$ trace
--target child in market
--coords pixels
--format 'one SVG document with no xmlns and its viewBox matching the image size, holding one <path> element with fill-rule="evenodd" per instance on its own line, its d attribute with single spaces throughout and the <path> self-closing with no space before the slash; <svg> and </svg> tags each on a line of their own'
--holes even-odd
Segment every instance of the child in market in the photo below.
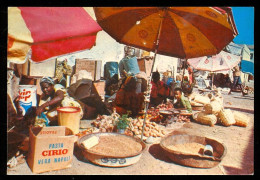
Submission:
<svg viewBox="0 0 260 180">
<path fill-rule="evenodd" d="M 192 108 L 190 103 L 188 99 L 188 98 L 183 95 L 182 90 L 181 88 L 175 88 L 174 91 L 174 96 L 176 100 L 176 102 L 174 104 L 174 108 L 177 108 L 178 109 L 182 108 L 186 109 L 189 113 L 192 113 Z"/>
</svg>

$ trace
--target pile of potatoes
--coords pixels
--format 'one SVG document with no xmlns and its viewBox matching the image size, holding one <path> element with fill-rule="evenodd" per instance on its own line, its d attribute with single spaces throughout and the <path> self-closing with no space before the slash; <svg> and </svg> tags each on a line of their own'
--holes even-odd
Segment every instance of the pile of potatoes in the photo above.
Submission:
<svg viewBox="0 0 260 180">
<path fill-rule="evenodd" d="M 144 129 L 144 131 L 143 135 L 146 137 L 151 137 L 149 136 L 158 137 L 163 137 L 165 135 L 165 131 L 160 128 L 155 122 L 146 121 Z M 131 123 L 130 127 L 131 129 L 135 135 L 141 135 L 142 133 L 143 123 L 143 119 L 134 119 Z"/>
</svg>

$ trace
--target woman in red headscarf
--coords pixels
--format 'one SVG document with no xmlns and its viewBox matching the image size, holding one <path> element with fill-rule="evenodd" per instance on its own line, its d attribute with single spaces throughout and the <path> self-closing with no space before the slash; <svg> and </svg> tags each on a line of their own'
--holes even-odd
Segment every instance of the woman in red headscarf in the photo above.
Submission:
<svg viewBox="0 0 260 180">
<path fill-rule="evenodd" d="M 116 95 L 115 102 L 115 104 L 116 112 L 121 115 L 130 113 L 130 116 L 134 116 L 133 117 L 137 115 L 140 110 L 141 112 L 142 106 L 142 102 L 143 104 L 144 98 L 143 93 L 136 94 L 136 88 L 137 82 L 135 78 L 131 76 L 129 76 L 129 78 L 128 76 L 119 90 Z"/>
<path fill-rule="evenodd" d="M 149 106 L 151 107 L 155 107 L 164 102 L 166 102 L 166 98 L 170 96 L 170 90 L 168 86 L 162 81 L 160 79 L 160 75 L 158 71 L 154 72 L 153 72 L 152 76 L 152 80 L 151 82 L 152 86 L 151 91 L 150 102 Z"/>
</svg>

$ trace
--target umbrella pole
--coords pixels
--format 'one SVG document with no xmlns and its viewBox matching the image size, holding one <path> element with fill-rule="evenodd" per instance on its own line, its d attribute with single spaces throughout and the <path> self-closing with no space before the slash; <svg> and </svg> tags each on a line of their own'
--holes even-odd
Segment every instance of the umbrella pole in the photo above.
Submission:
<svg viewBox="0 0 260 180">
<path fill-rule="evenodd" d="M 150 77 L 148 83 L 148 90 L 147 90 L 148 92 L 145 98 L 145 113 L 142 129 L 141 137 L 141 141 L 143 141 L 143 136 L 144 130 L 147 114 L 148 109 L 149 105 L 150 93 L 150 89 L 153 88 L 149 85 L 151 85 L 152 75 L 155 63 L 157 53 L 159 44 L 160 37 L 162 25 L 162 22 L 164 17 L 163 15 L 161 20 L 158 32 L 156 44 L 155 52 L 153 60 L 153 62 L 151 70 Z M 165 11 L 166 12 L 164 9 L 164 14 L 165 16 Z"/>
<path fill-rule="evenodd" d="M 212 85 L 211 90 L 213 90 L 213 85 L 214 77 L 214 73 L 213 71 L 212 78 Z"/>
<path fill-rule="evenodd" d="M 186 59 L 184 59 L 183 67 L 183 71 L 182 82 L 184 81 L 185 69 L 186 63 Z"/>
</svg>

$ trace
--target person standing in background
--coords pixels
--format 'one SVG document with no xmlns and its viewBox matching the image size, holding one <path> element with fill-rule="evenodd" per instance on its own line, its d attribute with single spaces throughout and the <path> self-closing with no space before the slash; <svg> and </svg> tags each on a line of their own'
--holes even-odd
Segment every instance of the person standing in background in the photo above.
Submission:
<svg viewBox="0 0 260 180">
<path fill-rule="evenodd" d="M 187 71 L 188 69 L 189 77 L 189 84 L 191 85 L 193 82 L 193 71 L 191 67 L 192 66 L 188 66 Z"/>
<path fill-rule="evenodd" d="M 239 86 L 241 90 L 243 97 L 245 94 L 243 90 L 244 89 L 242 85 L 241 78 L 240 79 L 241 72 L 239 67 L 238 65 L 236 66 L 232 69 L 233 73 L 233 83 L 230 88 L 230 92 L 227 94 L 231 94 L 231 91 L 237 87 L 235 86 Z"/>
</svg>

